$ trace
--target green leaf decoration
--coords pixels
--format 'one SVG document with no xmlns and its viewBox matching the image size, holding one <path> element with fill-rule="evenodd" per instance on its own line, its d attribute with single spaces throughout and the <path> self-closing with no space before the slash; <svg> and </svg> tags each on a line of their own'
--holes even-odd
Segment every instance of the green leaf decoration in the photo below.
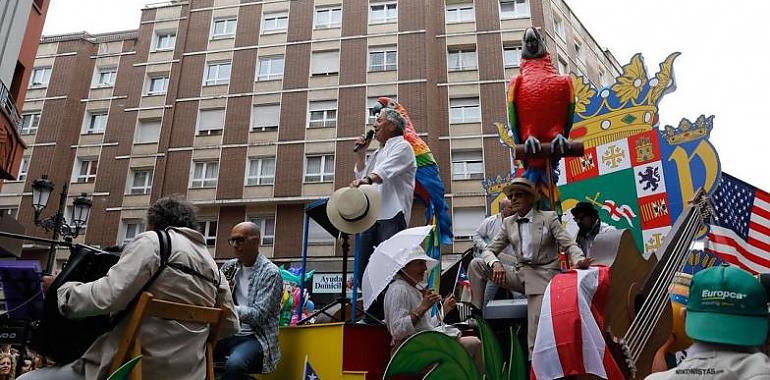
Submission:
<svg viewBox="0 0 770 380">
<path fill-rule="evenodd" d="M 527 356 L 522 347 L 518 338 L 518 334 L 521 327 L 519 324 L 514 332 L 513 327 L 509 327 L 510 335 L 510 345 L 511 349 L 508 364 L 508 375 L 506 379 L 511 380 L 524 380 L 528 379 L 525 359 Z"/>
<path fill-rule="evenodd" d="M 123 380 L 128 379 L 130 374 L 132 370 L 138 363 L 141 359 L 143 355 L 139 355 L 124 364 L 120 367 L 112 374 L 111 374 L 107 380 Z"/>
<path fill-rule="evenodd" d="M 399 375 L 419 375 L 428 367 L 436 365 L 423 379 L 430 380 L 450 379 L 459 380 L 482 380 L 474 361 L 463 347 L 457 340 L 442 333 L 428 330 L 420 332 L 407 339 L 397 350 L 389 362 L 384 375 L 385 379 Z"/>
<path fill-rule="evenodd" d="M 496 337 L 487 323 L 483 320 L 479 319 L 477 322 L 482 344 L 483 359 L 486 370 L 486 375 L 489 380 L 508 380 L 504 377 L 503 366 L 503 354 Z"/>
</svg>

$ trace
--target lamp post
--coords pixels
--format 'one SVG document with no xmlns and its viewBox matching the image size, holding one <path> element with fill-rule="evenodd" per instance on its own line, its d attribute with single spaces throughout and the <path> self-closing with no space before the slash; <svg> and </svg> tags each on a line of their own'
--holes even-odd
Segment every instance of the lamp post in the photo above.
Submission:
<svg viewBox="0 0 770 380">
<path fill-rule="evenodd" d="M 35 212 L 34 223 L 49 232 L 53 231 L 52 240 L 58 241 L 60 235 L 62 235 L 66 241 L 70 242 L 80 234 L 82 228 L 86 225 L 92 204 L 86 193 L 83 193 L 73 201 L 73 209 L 69 224 L 65 217 L 66 201 L 68 189 L 68 184 L 64 183 L 60 198 L 59 205 L 55 215 L 41 220 L 40 215 L 43 209 L 46 207 L 51 194 L 55 187 L 53 182 L 49 180 L 47 175 L 43 175 L 42 178 L 35 180 L 32 184 L 32 201 Z M 46 272 L 49 274 L 52 272 L 55 255 L 55 244 L 52 243 L 49 250 L 49 254 Z"/>
</svg>

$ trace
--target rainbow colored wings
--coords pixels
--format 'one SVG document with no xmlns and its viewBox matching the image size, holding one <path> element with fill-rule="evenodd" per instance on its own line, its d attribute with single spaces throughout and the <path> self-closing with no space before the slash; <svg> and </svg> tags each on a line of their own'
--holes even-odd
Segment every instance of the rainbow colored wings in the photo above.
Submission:
<svg viewBox="0 0 770 380">
<path fill-rule="evenodd" d="M 439 235 L 440 244 L 450 245 L 454 242 L 451 226 L 451 218 L 448 212 L 448 207 L 444 198 L 445 191 L 444 186 L 439 174 L 438 166 L 428 146 L 417 134 L 406 109 L 400 104 L 388 97 L 379 97 L 378 102 L 384 106 L 398 111 L 406 121 L 406 126 L 404 136 L 405 140 L 409 142 L 413 149 L 415 155 L 417 166 L 415 181 L 415 194 L 426 207 L 425 219 L 428 223 L 435 217 Z"/>
</svg>

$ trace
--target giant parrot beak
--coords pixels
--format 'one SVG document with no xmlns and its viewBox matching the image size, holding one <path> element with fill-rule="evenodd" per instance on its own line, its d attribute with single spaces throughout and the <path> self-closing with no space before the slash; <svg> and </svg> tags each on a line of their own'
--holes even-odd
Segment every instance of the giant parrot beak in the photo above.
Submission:
<svg viewBox="0 0 770 380">
<path fill-rule="evenodd" d="M 370 112 L 372 116 L 374 116 L 378 115 L 381 110 L 385 107 L 383 104 L 378 101 L 371 109 Z"/>
<path fill-rule="evenodd" d="M 524 47 L 527 52 L 531 56 L 536 56 L 540 50 L 540 37 L 536 30 L 530 27 L 526 29 L 523 37 Z"/>
</svg>

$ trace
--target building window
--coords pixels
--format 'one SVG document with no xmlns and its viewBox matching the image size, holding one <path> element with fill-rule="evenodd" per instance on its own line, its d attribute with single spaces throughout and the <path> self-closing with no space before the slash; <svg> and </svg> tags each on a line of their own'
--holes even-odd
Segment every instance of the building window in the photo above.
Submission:
<svg viewBox="0 0 770 380">
<path fill-rule="evenodd" d="M 465 123 L 480 122 L 481 118 L 479 100 L 478 98 L 475 97 L 471 98 L 460 98 L 450 99 L 450 123 L 453 124 Z"/>
<path fill-rule="evenodd" d="M 1 208 L 0 209 L 0 218 L 7 217 L 9 217 L 15 219 L 17 218 L 18 211 L 18 207 L 9 207 L 5 206 Z"/>
<path fill-rule="evenodd" d="M 249 218 L 249 220 L 257 225 L 260 229 L 261 240 L 260 245 L 272 245 L 274 241 L 275 233 L 275 218 L 272 216 L 258 216 Z"/>
<path fill-rule="evenodd" d="M 330 7 L 316 8 L 315 13 L 314 21 L 316 29 L 320 29 L 335 28 L 341 25 L 342 10 L 341 6 L 334 6 Z"/>
<path fill-rule="evenodd" d="M 317 155 L 315 156 L 307 156 L 305 164 L 305 182 L 334 182 L 334 155 Z"/>
<path fill-rule="evenodd" d="M 262 33 L 272 33 L 285 32 L 288 27 L 288 12 L 275 12 L 273 13 L 268 13 L 264 14 L 262 22 Z"/>
<path fill-rule="evenodd" d="M 233 37 L 235 34 L 237 23 L 237 18 L 227 18 L 225 19 L 218 19 L 214 20 L 212 27 L 211 35 L 211 39 L 216 39 Z"/>
<path fill-rule="evenodd" d="M 38 128 L 41 116 L 41 112 L 36 112 L 34 113 L 26 113 L 21 115 L 20 134 L 24 135 L 35 134 Z"/>
<path fill-rule="evenodd" d="M 561 57 L 559 57 L 557 61 L 558 63 L 558 70 L 560 74 L 565 75 L 569 73 L 569 67 L 566 61 Z"/>
<path fill-rule="evenodd" d="M 42 87 L 47 86 L 49 82 L 52 69 L 49 65 L 46 67 L 38 67 L 33 69 L 31 76 L 30 83 L 30 87 Z"/>
<path fill-rule="evenodd" d="M 97 159 L 83 158 L 79 158 L 75 167 L 75 182 L 80 183 L 93 183 L 95 180 L 97 171 L 98 161 Z"/>
<path fill-rule="evenodd" d="M 390 47 L 371 48 L 369 52 L 369 72 L 384 71 L 390 71 L 397 70 L 397 51 L 395 45 Z"/>
<path fill-rule="evenodd" d="M 452 23 L 473 22 L 475 18 L 474 8 L 472 3 L 467 3 L 465 4 L 447 5 L 446 10 L 446 23 Z"/>
<path fill-rule="evenodd" d="M 484 207 L 469 207 L 467 208 L 455 208 L 453 211 L 454 220 L 453 221 L 453 229 L 455 240 L 471 240 L 476 231 L 481 223 L 485 218 L 486 215 Z"/>
<path fill-rule="evenodd" d="M 325 127 L 332 128 L 336 127 L 337 105 L 337 101 L 333 100 L 331 101 L 314 101 L 309 103 L 309 119 L 308 128 L 323 128 Z"/>
<path fill-rule="evenodd" d="M 311 59 L 311 75 L 333 75 L 339 73 L 339 51 L 327 51 L 323 52 L 313 52 Z"/>
<path fill-rule="evenodd" d="M 176 34 L 172 32 L 165 32 L 163 33 L 156 33 L 156 37 L 155 50 L 161 51 L 162 50 L 172 50 L 175 48 L 176 38 Z"/>
<path fill-rule="evenodd" d="M 137 127 L 134 139 L 134 143 L 145 143 L 158 142 L 161 128 L 161 119 L 153 119 L 149 120 L 145 119 L 146 120 L 140 120 Z"/>
<path fill-rule="evenodd" d="M 576 55 L 579 61 L 585 64 L 586 60 L 586 55 L 585 50 L 583 47 L 582 43 L 578 41 L 576 41 L 574 45 L 575 49 Z"/>
<path fill-rule="evenodd" d="M 370 5 L 369 16 L 369 24 L 388 23 L 397 21 L 398 17 L 397 2 L 388 2 L 386 3 L 376 3 Z"/>
<path fill-rule="evenodd" d="M 123 235 L 122 244 L 125 245 L 129 243 L 139 234 L 145 231 L 146 227 L 144 222 L 140 220 L 123 220 Z"/>
<path fill-rule="evenodd" d="M 153 174 L 153 170 L 146 168 L 140 168 L 131 170 L 130 185 L 128 189 L 128 194 L 149 194 L 151 190 L 152 186 Z"/>
<path fill-rule="evenodd" d="M 105 68 L 99 68 L 95 76 L 94 81 L 94 85 L 97 87 L 110 87 L 114 86 L 115 81 L 117 73 L 117 67 L 107 67 Z"/>
<path fill-rule="evenodd" d="M 167 92 L 167 88 L 169 81 L 169 76 L 159 76 L 157 77 L 150 77 L 148 86 L 147 95 L 162 95 Z"/>
<path fill-rule="evenodd" d="M 520 65 L 521 56 L 522 48 L 520 47 L 504 47 L 504 59 L 505 67 L 519 67 Z"/>
<path fill-rule="evenodd" d="M 530 17 L 530 13 L 529 0 L 502 0 L 500 3 L 500 13 L 501 19 L 519 18 L 523 18 Z"/>
<path fill-rule="evenodd" d="M 255 105 L 252 109 L 252 116 L 251 131 L 255 132 L 272 131 L 277 129 L 279 125 L 280 115 L 280 104 L 271 104 L 269 105 Z"/>
<path fill-rule="evenodd" d="M 216 187 L 218 176 L 218 161 L 202 161 L 193 163 L 193 172 L 191 184 L 191 188 L 207 188 Z"/>
<path fill-rule="evenodd" d="M 30 158 L 28 157 L 22 157 L 20 164 L 19 175 L 18 173 L 17 181 L 25 181 L 28 173 L 29 166 L 29 162 Z"/>
<path fill-rule="evenodd" d="M 274 183 L 275 167 L 275 157 L 265 157 L 261 158 L 253 158 L 249 159 L 249 165 L 246 185 L 268 185 Z"/>
<path fill-rule="evenodd" d="M 89 134 L 104 133 L 106 127 L 108 116 L 107 112 L 88 112 L 87 115 L 88 115 L 85 128 L 85 134 Z"/>
<path fill-rule="evenodd" d="M 553 17 L 553 21 L 555 33 L 564 41 L 566 41 L 566 34 L 565 29 L 564 22 L 560 16 L 554 13 Z"/>
<path fill-rule="evenodd" d="M 367 104 L 366 115 L 367 125 L 373 125 L 376 121 L 377 115 L 372 115 L 372 110 L 378 103 L 379 96 L 374 97 L 367 97 Z M 382 95 L 396 101 L 397 101 L 396 95 Z"/>
<path fill-rule="evenodd" d="M 284 71 L 284 56 L 282 55 L 276 56 L 260 57 L 259 62 L 259 68 L 257 78 L 260 81 L 282 79 Z"/>
<path fill-rule="evenodd" d="M 484 168 L 482 151 L 477 150 L 475 151 L 464 151 L 452 152 L 452 179 L 457 180 L 484 179 Z"/>
<path fill-rule="evenodd" d="M 469 49 L 452 49 L 448 50 L 448 70 L 450 71 L 473 70 L 477 68 L 477 58 L 475 49 Z"/>
<path fill-rule="evenodd" d="M 215 85 L 228 84 L 229 82 L 231 70 L 231 62 L 220 62 L 218 63 L 211 63 L 207 64 L 206 74 L 204 82 L 204 85 Z"/>
<path fill-rule="evenodd" d="M 197 132 L 198 135 L 212 135 L 221 134 L 224 128 L 225 116 L 225 109 L 210 109 L 208 110 L 200 110 L 198 119 Z"/>
<path fill-rule="evenodd" d="M 201 233 L 206 241 L 206 245 L 210 247 L 214 247 L 216 245 L 217 221 L 213 220 L 209 220 L 205 221 L 198 221 L 198 229 Z"/>
<path fill-rule="evenodd" d="M 335 237 L 333 236 L 314 220 L 310 217 L 308 225 L 308 243 L 313 244 L 326 244 L 335 242 Z"/>
</svg>

